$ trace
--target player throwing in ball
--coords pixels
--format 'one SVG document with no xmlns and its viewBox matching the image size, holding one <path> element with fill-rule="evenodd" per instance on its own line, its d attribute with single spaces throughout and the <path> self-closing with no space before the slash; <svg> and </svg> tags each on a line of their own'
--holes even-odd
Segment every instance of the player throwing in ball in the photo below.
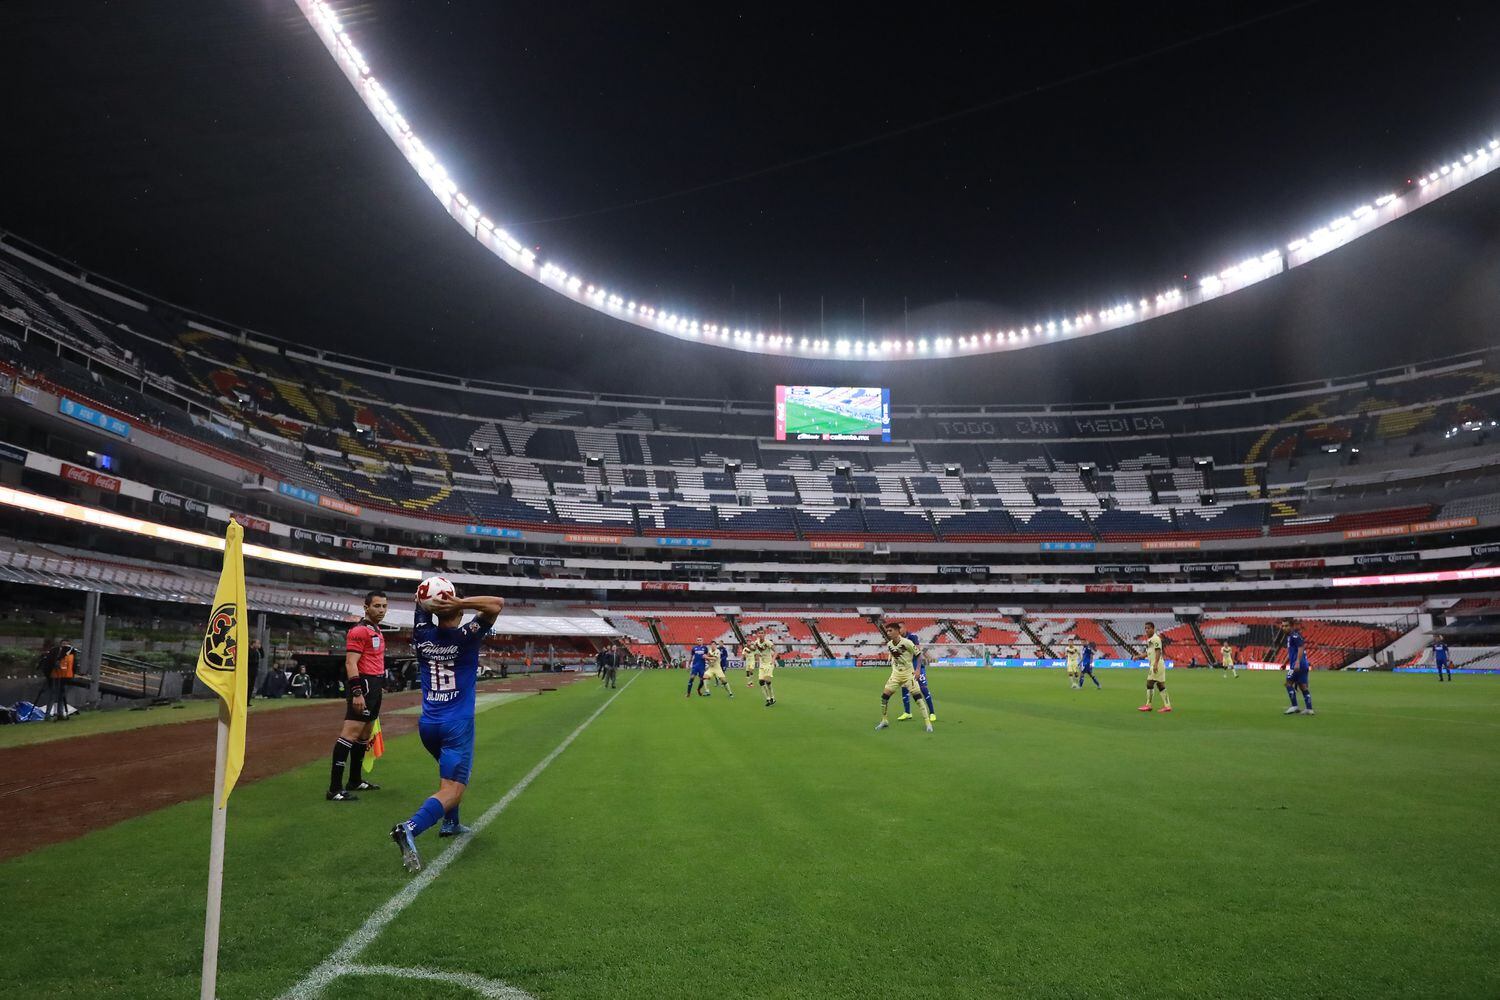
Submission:
<svg viewBox="0 0 1500 1000">
<path fill-rule="evenodd" d="M 419 872 L 421 865 L 415 838 L 441 821 L 440 836 L 453 836 L 471 832 L 460 821 L 460 804 L 470 778 L 474 741 L 475 693 L 480 645 L 504 607 L 503 597 L 479 596 L 461 599 L 455 594 L 444 594 L 427 600 L 425 608 L 417 606 L 412 642 L 417 655 L 422 697 L 419 735 L 424 747 L 438 763 L 439 787 L 410 818 L 393 826 L 390 834 L 401 853 L 402 864 L 408 872 Z M 462 621 L 465 610 L 477 613 L 467 624 Z"/>
<path fill-rule="evenodd" d="M 1154 623 L 1148 621 L 1145 625 L 1145 638 L 1144 649 L 1148 670 L 1146 685 L 1146 703 L 1139 707 L 1139 712 L 1151 712 L 1154 692 L 1160 690 L 1163 704 L 1158 713 L 1169 713 L 1173 711 L 1166 687 L 1166 665 L 1164 657 L 1162 636 L 1155 630 Z"/>
<path fill-rule="evenodd" d="M 914 697 L 922 711 L 926 732 L 933 733 L 933 726 L 927 706 L 916 678 L 914 660 L 919 654 L 919 649 L 913 641 L 902 634 L 900 623 L 888 622 L 882 626 L 891 665 L 891 674 L 882 692 L 882 718 L 876 727 L 877 731 L 889 727 L 888 715 L 890 698 L 898 690 L 904 690 Z"/>
</svg>

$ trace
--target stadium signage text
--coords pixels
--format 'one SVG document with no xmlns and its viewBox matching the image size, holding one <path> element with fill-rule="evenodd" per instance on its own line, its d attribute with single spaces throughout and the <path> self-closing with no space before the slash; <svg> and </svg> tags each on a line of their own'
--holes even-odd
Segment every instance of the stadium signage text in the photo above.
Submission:
<svg viewBox="0 0 1500 1000">
<path fill-rule="evenodd" d="M 24 450 L 4 442 L 0 442 L 0 459 L 7 460 L 19 464 L 24 464 L 28 453 Z"/>
<path fill-rule="evenodd" d="M 1500 554 L 1500 543 L 1490 543 L 1471 547 L 1471 556 L 1479 556 Z"/>
<path fill-rule="evenodd" d="M 516 529 L 502 528 L 485 525 L 466 525 L 465 534 L 487 537 L 507 538 L 518 539 L 522 537 L 522 532 Z"/>
<path fill-rule="evenodd" d="M 1151 569 L 1150 564 L 1140 563 L 1132 564 L 1099 564 L 1094 567 L 1096 574 L 1116 575 L 1135 574 L 1148 574 Z"/>
<path fill-rule="evenodd" d="M 511 556 L 508 565 L 523 567 L 559 568 L 564 567 L 564 560 L 560 558 L 549 557 Z"/>
<path fill-rule="evenodd" d="M 656 544 L 661 547 L 685 547 L 692 548 L 711 547 L 712 543 L 711 539 L 695 538 L 657 537 Z"/>
<path fill-rule="evenodd" d="M 337 511 L 348 515 L 357 516 L 361 514 L 361 508 L 357 505 L 333 497 L 323 496 L 317 501 L 319 506 Z"/>
<path fill-rule="evenodd" d="M 430 548 L 412 547 L 397 547 L 396 556 L 441 561 L 444 557 L 443 551 Z"/>
<path fill-rule="evenodd" d="M 185 511 L 189 513 L 206 516 L 209 509 L 206 503 L 188 498 L 166 491 L 157 489 L 153 491 L 153 501 L 160 505 Z"/>
<path fill-rule="evenodd" d="M 389 547 L 385 544 L 362 539 L 346 539 L 342 539 L 343 546 L 353 550 L 377 553 L 389 553 Z"/>
<path fill-rule="evenodd" d="M 1302 558 L 1304 559 L 1272 560 L 1268 563 L 1271 570 L 1315 569 L 1325 567 L 1325 560 L 1321 558 Z"/>
<path fill-rule="evenodd" d="M 247 530 L 254 530 L 269 533 L 271 529 L 270 523 L 263 519 L 251 515 L 238 513 L 231 513 L 230 518 L 238 523 Z"/>
<path fill-rule="evenodd" d="M 1129 584 L 1113 583 L 1105 583 L 1103 584 L 1087 584 L 1084 588 L 1084 593 L 1128 593 L 1133 591 L 1133 585 Z"/>
<path fill-rule="evenodd" d="M 121 481 L 117 478 L 105 475 L 67 463 L 61 463 L 61 477 L 68 480 L 81 483 L 111 492 L 119 493 L 121 486 Z"/>
<path fill-rule="evenodd" d="M 280 493 L 303 502 L 316 505 L 320 500 L 320 494 L 288 482 L 279 482 L 278 487 Z"/>
<path fill-rule="evenodd" d="M 719 563 L 708 561 L 677 561 L 670 564 L 673 572 L 695 572 L 716 573 L 720 571 L 721 567 Z"/>
<path fill-rule="evenodd" d="M 1227 573 L 1238 572 L 1239 564 L 1235 562 L 1223 562 L 1221 563 L 1188 563 L 1180 565 L 1181 571 L 1187 573 L 1201 572 L 1206 573 Z"/>
<path fill-rule="evenodd" d="M 59 413 L 123 438 L 129 438 L 130 425 L 123 421 L 103 413 L 91 407 L 67 397 L 60 397 L 58 407 Z"/>
<path fill-rule="evenodd" d="M 308 541 L 329 546 L 337 546 L 337 540 L 333 534 L 317 532 L 299 528 L 291 528 L 291 537 L 295 540 Z"/>
<path fill-rule="evenodd" d="M 1451 518 L 1401 525 L 1392 525 L 1361 529 L 1351 529 L 1343 532 L 1343 538 L 1348 539 L 1395 536 L 1411 533 L 1422 533 L 1446 531 L 1477 526 L 1477 518 L 1472 516 Z"/>
<path fill-rule="evenodd" d="M 615 545 L 620 545 L 622 541 L 620 537 L 600 534 L 565 534 L 564 542 L 582 544 Z"/>
<path fill-rule="evenodd" d="M 1393 553 L 1353 556 L 1354 565 L 1377 565 L 1415 562 L 1420 560 L 1420 554 L 1416 552 L 1408 552 L 1404 553 Z"/>
<path fill-rule="evenodd" d="M 1150 415 L 1085 418 L 1076 418 L 1065 421 L 1054 418 L 1019 418 L 1012 423 L 1012 431 L 1017 435 L 1058 437 L 1079 436 L 1104 436 L 1167 431 L 1169 425 L 1161 415 Z M 994 425 L 988 421 L 969 422 L 954 421 L 938 423 L 944 432 L 957 436 L 967 436 L 979 434 L 994 434 Z"/>
<path fill-rule="evenodd" d="M 872 584 L 870 589 L 870 593 L 902 594 L 914 594 L 918 592 L 917 586 L 912 584 Z"/>
<path fill-rule="evenodd" d="M 938 565 L 937 572 L 942 575 L 966 575 L 972 577 L 987 577 L 989 573 L 989 566 L 967 565 Z"/>
<path fill-rule="evenodd" d="M 862 550 L 866 547 L 864 542 L 849 540 L 815 540 L 808 543 L 811 549 L 818 550 Z"/>
<path fill-rule="evenodd" d="M 1201 541 L 1197 539 L 1169 539 L 1165 540 L 1149 540 L 1141 542 L 1141 549 L 1146 550 L 1170 550 L 1197 549 L 1201 547 Z"/>
<path fill-rule="evenodd" d="M 1096 551 L 1097 542 L 1090 541 L 1044 541 L 1039 544 L 1039 551 Z"/>
<path fill-rule="evenodd" d="M 644 591 L 687 591 L 691 588 L 688 583 L 684 582 L 660 581 L 643 581 L 640 588 Z"/>
</svg>

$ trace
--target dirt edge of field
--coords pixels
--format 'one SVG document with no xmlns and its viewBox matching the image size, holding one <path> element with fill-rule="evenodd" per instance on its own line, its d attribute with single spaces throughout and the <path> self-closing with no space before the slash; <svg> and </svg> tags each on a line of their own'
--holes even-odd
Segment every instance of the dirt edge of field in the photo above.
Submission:
<svg viewBox="0 0 1500 1000">
<path fill-rule="evenodd" d="M 213 783 L 214 718 L 184 721 L 172 721 L 124 731 L 95 734 L 0 749 L 0 862 L 48 845 L 63 842 L 161 808 L 211 794 Z M 267 713 L 251 713 L 241 785 L 273 776 L 327 756 L 344 714 L 344 701 L 324 699 Z M 581 678 L 573 672 L 527 675 L 479 684 L 479 692 L 526 692 L 554 689 Z M 382 710 L 382 730 L 390 738 L 416 730 L 417 714 L 396 714 L 394 710 L 418 704 L 417 691 L 387 695 Z"/>
</svg>

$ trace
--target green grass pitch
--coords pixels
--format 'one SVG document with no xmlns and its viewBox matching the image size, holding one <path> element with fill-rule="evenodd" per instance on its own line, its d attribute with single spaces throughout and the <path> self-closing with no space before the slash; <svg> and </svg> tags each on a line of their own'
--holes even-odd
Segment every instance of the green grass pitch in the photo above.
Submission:
<svg viewBox="0 0 1500 1000">
<path fill-rule="evenodd" d="M 788 400 L 786 404 L 786 432 L 789 436 L 803 433 L 814 434 L 864 434 L 878 437 L 884 432 L 877 419 L 873 422 Z"/>
<path fill-rule="evenodd" d="M 1316 718 L 1285 717 L 1280 675 L 1173 671 L 1174 715 L 1139 715 L 1143 673 L 1101 670 L 1103 690 L 1070 691 L 1060 671 L 933 670 L 937 733 L 907 721 L 875 733 L 883 670 L 781 670 L 773 710 L 736 678 L 736 698 L 685 699 L 683 672 L 627 674 L 619 697 L 372 941 L 360 962 L 490 977 L 544 998 L 852 997 L 1490 997 L 1500 995 L 1500 874 L 1493 841 L 1500 823 L 1500 686 L 1494 679 L 1315 674 Z M 4 997 L 196 997 L 210 806 L 200 799 L 1 864 Z M 220 998 L 281 996 L 409 881 L 385 832 L 433 787 L 433 765 L 412 736 L 394 740 L 376 775 L 387 788 L 345 808 L 323 802 L 324 763 L 239 789 L 230 806 Z M 482 712 L 467 821 L 474 821 L 610 697 L 588 681 Z M 364 975 L 333 980 L 322 997 L 474 997 L 463 986 Z M 448 845 L 432 832 L 420 839 L 428 863 Z"/>
</svg>

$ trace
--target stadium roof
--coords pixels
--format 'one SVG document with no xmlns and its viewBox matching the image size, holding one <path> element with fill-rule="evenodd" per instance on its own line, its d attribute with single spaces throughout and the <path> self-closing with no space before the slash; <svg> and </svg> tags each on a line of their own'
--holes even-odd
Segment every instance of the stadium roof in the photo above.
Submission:
<svg viewBox="0 0 1500 1000">
<path fill-rule="evenodd" d="M 1354 247 L 1226 302 L 1087 343 L 896 373 L 885 367 L 732 357 L 629 332 L 516 280 L 497 280 L 494 259 L 433 212 L 429 194 L 358 105 L 291 4 L 219 9 L 183 2 L 82 12 L 24 0 L 0 11 L 0 27 L 23 44 L 16 71 L 39 82 L 18 105 L 12 134 L 28 136 L 28 155 L 7 160 L 12 184 L 41 195 L 14 205 L 5 225 L 88 266 L 197 308 L 305 343 L 534 384 L 759 398 L 776 382 L 891 383 L 902 398 L 1041 399 L 1158 396 L 1165 376 L 1176 393 L 1236 388 L 1372 368 L 1494 343 L 1484 289 L 1494 284 L 1494 183 L 1486 180 Z M 941 126 L 875 144 L 873 157 L 834 155 L 775 175 L 775 186 L 727 187 L 719 194 L 534 227 L 551 245 L 601 247 L 599 260 L 626 260 L 641 283 L 672 281 L 706 302 L 743 273 L 730 298 L 764 314 L 770 287 L 785 286 L 788 311 L 804 319 L 822 287 L 830 314 L 848 317 L 864 281 L 871 315 L 891 315 L 891 296 L 910 289 L 911 314 L 930 326 L 986 322 L 998 311 L 1031 318 L 1076 289 L 1151 288 L 1174 265 L 1236 259 L 1347 207 L 1348 195 L 1388 189 L 1412 163 L 1480 136 L 1488 83 L 1473 51 L 1493 8 L 1427 12 L 1420 37 L 1374 17 L 1353 21 L 1315 4 L 1245 18 L 1198 12 L 1124 26 L 1101 13 L 1052 48 L 1046 12 L 1000 22 L 921 15 L 889 85 L 910 95 L 876 110 L 901 121 L 1021 82 L 1062 80 L 1073 67 L 1095 75 Z M 598 32 L 572 32 L 578 62 L 560 62 L 548 14 L 378 6 L 342 9 L 373 55 L 404 83 L 400 102 L 433 123 L 432 145 L 470 177 L 530 196 L 535 217 L 586 202 L 606 178 L 623 185 L 686 180 L 725 150 L 763 162 L 823 134 L 844 139 L 872 113 L 843 88 L 871 85 L 863 27 L 805 15 L 810 33 L 839 28 L 839 41 L 810 42 L 764 24 L 738 29 L 686 10 L 620 20 L 606 7 L 593 13 Z M 743 48 L 771 40 L 797 55 L 826 50 L 825 72 L 811 74 L 841 102 L 760 120 L 780 104 L 746 95 L 732 115 L 702 116 L 730 93 L 704 63 L 720 57 L 742 70 Z M 961 194 L 976 158 L 1003 186 L 980 200 L 1013 213 L 976 229 L 963 221 L 981 211 Z M 970 66 L 1002 30 L 1038 43 L 980 71 Z M 724 206 L 773 206 L 781 220 L 770 243 Z M 810 79 L 806 66 L 746 76 L 754 88 Z M 1277 74 L 1244 75 L 1273 36 L 1283 61 Z M 846 186 L 863 194 L 864 217 L 829 215 Z M 642 232 L 674 248 L 666 256 L 607 252 L 641 245 Z M 642 68 L 641 51 L 660 52 L 677 69 Z M 714 38 L 717 56 L 696 53 L 701 38 Z M 943 52 L 935 37 L 971 35 Z M 886 231 L 920 237 L 891 244 Z"/>
</svg>

